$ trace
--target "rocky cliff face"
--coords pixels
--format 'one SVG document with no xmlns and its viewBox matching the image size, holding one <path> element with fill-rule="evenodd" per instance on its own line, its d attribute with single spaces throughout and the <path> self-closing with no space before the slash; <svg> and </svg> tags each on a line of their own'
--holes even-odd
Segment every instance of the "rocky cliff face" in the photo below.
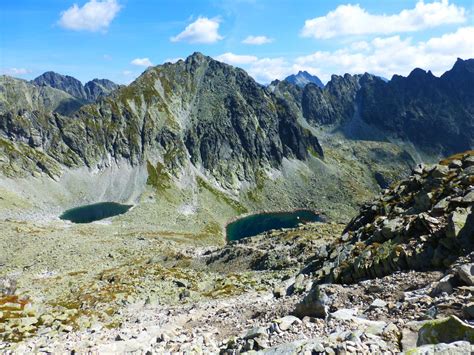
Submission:
<svg viewBox="0 0 474 355">
<path fill-rule="evenodd" d="M 349 118 L 353 117 L 356 108 L 355 101 L 357 93 L 360 88 L 360 76 L 353 76 L 346 74 L 344 77 L 333 75 L 331 79 L 323 89 L 313 84 L 307 85 L 303 90 L 301 105 L 304 117 L 311 123 L 315 125 L 328 125 L 341 124 Z"/>
<path fill-rule="evenodd" d="M 407 140 L 424 150 L 447 155 L 473 148 L 474 142 L 474 89 L 474 59 L 464 61 L 459 59 L 452 69 L 438 78 L 431 73 L 418 69 L 413 70 L 408 77 L 395 76 L 387 83 L 377 78 L 364 77 L 358 97 L 360 104 L 360 113 L 364 121 L 389 133 L 393 136 Z"/>
<path fill-rule="evenodd" d="M 2 118 L 2 135 L 9 138 L 12 144 L 22 142 L 33 148 L 40 147 L 42 152 L 61 164 L 69 166 L 108 164 L 108 159 L 125 159 L 136 165 L 148 161 L 156 179 L 166 179 L 166 173 L 176 175 L 190 163 L 227 187 L 237 186 L 241 181 L 253 181 L 261 169 L 281 166 L 282 158 L 306 159 L 310 151 L 322 157 L 323 153 L 316 137 L 299 125 L 296 118 L 297 114 L 282 100 L 275 97 L 251 78 L 243 71 L 213 60 L 200 54 L 195 54 L 186 60 L 149 69 L 133 83 L 92 105 L 84 106 L 70 117 L 48 112 L 37 113 L 33 110 L 4 112 Z M 73 85 L 69 90 L 75 93 L 80 92 L 79 87 Z"/>
<path fill-rule="evenodd" d="M 368 74 L 356 75 L 333 76 L 323 89 L 311 83 L 301 88 L 296 85 L 291 89 L 282 82 L 274 82 L 270 87 L 284 97 L 296 101 L 304 116 L 311 125 L 344 132 L 349 139 L 391 140 L 396 139 L 411 143 L 419 150 L 430 155 L 445 156 L 470 149 L 474 146 L 474 89 L 474 59 L 464 60 L 458 59 L 453 68 L 438 78 L 431 73 L 416 68 L 407 78 L 396 75 L 388 82 L 379 77 Z"/>
</svg>

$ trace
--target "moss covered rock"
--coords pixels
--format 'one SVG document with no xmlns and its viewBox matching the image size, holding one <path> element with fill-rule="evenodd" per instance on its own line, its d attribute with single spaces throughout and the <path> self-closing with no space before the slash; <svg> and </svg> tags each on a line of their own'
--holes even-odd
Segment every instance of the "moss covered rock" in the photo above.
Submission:
<svg viewBox="0 0 474 355">
<path fill-rule="evenodd" d="M 450 317 L 438 320 L 429 321 L 420 328 L 418 335 L 417 345 L 420 346 L 428 344 L 449 343 L 460 341 L 469 341 L 470 343 L 474 343 L 474 327 L 462 321 L 457 316 L 450 316 Z"/>
</svg>

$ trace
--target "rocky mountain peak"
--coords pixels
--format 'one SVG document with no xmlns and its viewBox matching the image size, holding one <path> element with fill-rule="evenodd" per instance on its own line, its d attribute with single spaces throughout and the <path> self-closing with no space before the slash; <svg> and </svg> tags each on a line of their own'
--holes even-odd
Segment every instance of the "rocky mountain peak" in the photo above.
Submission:
<svg viewBox="0 0 474 355">
<path fill-rule="evenodd" d="M 207 63 L 211 61 L 215 61 L 214 59 L 201 53 L 202 52 L 195 52 L 189 56 L 185 59 L 185 63 L 196 66 L 197 65 L 201 65 Z"/>
<path fill-rule="evenodd" d="M 50 71 L 44 73 L 36 78 L 32 81 L 34 84 L 52 87 L 66 92 L 75 98 L 87 100 L 87 96 L 84 88 L 81 82 L 77 79 L 73 77 L 67 75 L 63 75 Z"/>
<path fill-rule="evenodd" d="M 466 71 L 472 73 L 474 73 L 474 59 L 470 59 L 464 60 L 460 58 L 457 58 L 456 62 L 451 70 L 451 72 L 462 72 Z"/>
<path fill-rule="evenodd" d="M 84 87 L 88 102 L 89 101 L 96 101 L 99 97 L 104 96 L 109 94 L 113 91 L 118 89 L 121 86 L 107 79 L 97 79 L 97 78 L 85 83 Z"/>
<path fill-rule="evenodd" d="M 49 71 L 32 80 L 32 83 L 41 86 L 48 86 L 65 92 L 77 99 L 86 102 L 94 102 L 99 97 L 108 94 L 116 89 L 120 86 L 107 79 L 94 79 L 84 85 L 77 79 L 71 76 L 59 74 L 55 72 Z"/>
<path fill-rule="evenodd" d="M 437 79 L 432 73 L 431 71 L 426 71 L 420 68 L 415 68 L 415 69 L 411 71 L 409 75 L 407 77 L 408 80 L 413 81 L 423 81 Z"/>
<path fill-rule="evenodd" d="M 301 71 L 301 70 L 296 74 L 291 75 L 284 79 L 284 81 L 286 81 L 302 88 L 306 86 L 307 84 L 312 83 L 321 88 L 325 86 L 317 76 L 312 75 L 306 71 Z"/>
<path fill-rule="evenodd" d="M 441 80 L 448 83 L 451 89 L 458 90 L 462 90 L 462 94 L 466 95 L 472 99 L 474 95 L 472 88 L 474 85 L 474 59 L 463 60 L 458 58 L 452 69 L 448 71 L 441 76 Z"/>
</svg>

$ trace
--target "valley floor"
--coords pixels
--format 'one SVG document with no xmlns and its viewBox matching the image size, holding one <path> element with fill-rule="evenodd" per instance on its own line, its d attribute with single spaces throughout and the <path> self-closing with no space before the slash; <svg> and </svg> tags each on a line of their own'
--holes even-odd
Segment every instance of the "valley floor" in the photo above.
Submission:
<svg viewBox="0 0 474 355">
<path fill-rule="evenodd" d="M 297 272 L 330 247 L 340 236 L 343 226 L 336 224 L 313 223 L 298 228 L 272 232 L 223 246 L 191 246 L 162 237 L 123 235 L 119 233 L 105 234 L 108 225 L 95 224 L 64 228 L 60 225 L 38 226 L 23 222 L 10 222 L 3 225 L 2 249 L 9 247 L 12 253 L 0 262 L 10 270 L 23 270 L 17 279 L 15 296 L 6 296 L 0 302 L 1 351 L 18 353 L 37 352 L 65 353 L 69 351 L 107 353 L 183 352 L 190 353 L 232 353 L 256 350 L 273 354 L 297 353 L 311 351 L 331 353 L 354 352 L 364 353 L 405 351 L 415 347 L 419 328 L 437 312 L 446 315 L 460 315 L 472 297 L 470 287 L 459 287 L 452 293 L 432 294 L 443 274 L 439 272 L 401 272 L 382 278 L 360 282 L 353 285 L 326 285 L 327 313 L 297 318 L 291 315 L 312 288 L 311 278 Z M 459 342 L 449 347 L 465 354 L 472 350 L 468 342 Z M 30 237 L 22 240 L 17 237 L 26 231 Z M 8 288 L 8 278 L 4 278 L 2 288 Z"/>
</svg>

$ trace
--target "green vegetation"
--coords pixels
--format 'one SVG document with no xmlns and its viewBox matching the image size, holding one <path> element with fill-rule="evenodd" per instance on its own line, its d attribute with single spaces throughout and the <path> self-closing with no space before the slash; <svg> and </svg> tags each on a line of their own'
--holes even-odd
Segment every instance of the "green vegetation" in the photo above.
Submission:
<svg viewBox="0 0 474 355">
<path fill-rule="evenodd" d="M 170 183 L 171 179 L 170 175 L 166 172 L 166 168 L 162 163 L 158 162 L 155 167 L 150 161 L 147 161 L 147 169 L 148 175 L 147 184 L 155 187 L 157 191 L 164 191 L 170 187 Z"/>
<path fill-rule="evenodd" d="M 239 202 L 231 198 L 224 193 L 220 191 L 213 187 L 209 184 L 201 177 L 197 177 L 197 183 L 201 192 L 204 189 L 211 193 L 217 200 L 225 203 L 231 207 L 239 214 L 243 214 L 248 212 L 248 209 Z"/>
</svg>

